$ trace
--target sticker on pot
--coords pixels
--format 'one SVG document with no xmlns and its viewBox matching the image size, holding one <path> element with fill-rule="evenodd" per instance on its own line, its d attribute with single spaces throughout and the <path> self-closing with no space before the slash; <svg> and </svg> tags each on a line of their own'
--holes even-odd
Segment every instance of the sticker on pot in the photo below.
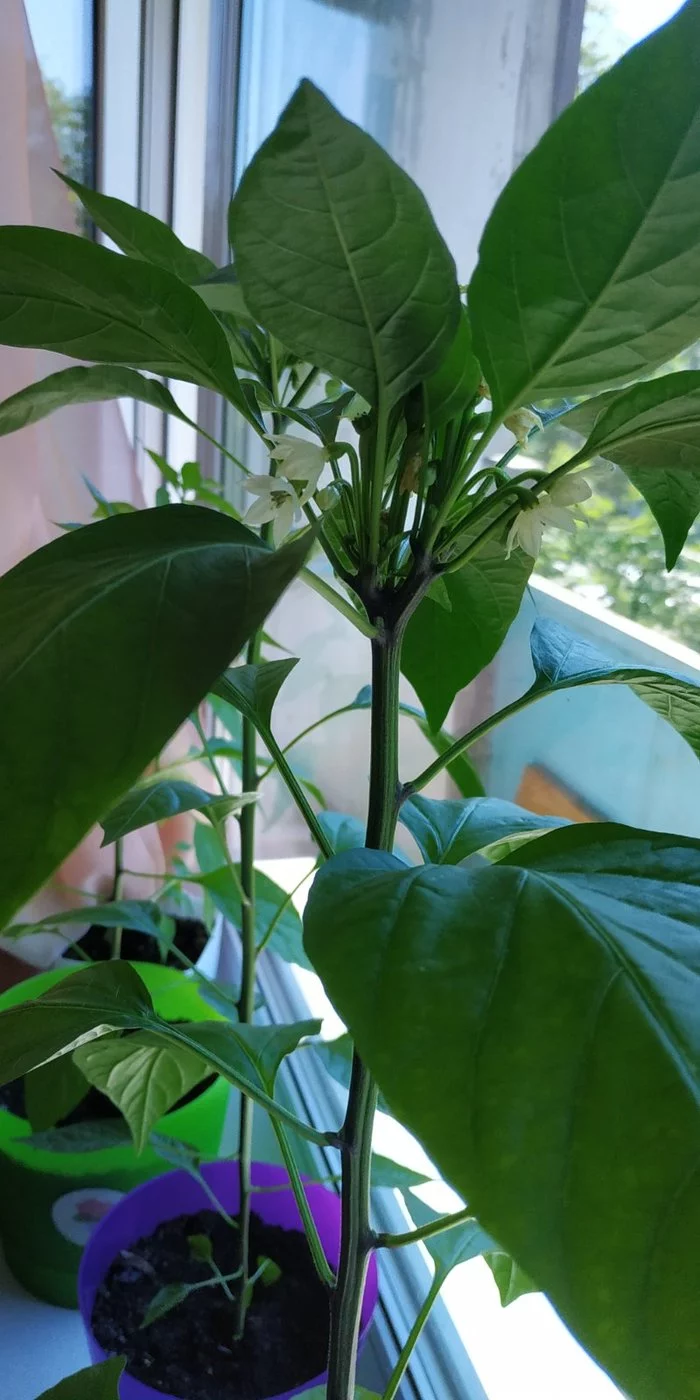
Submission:
<svg viewBox="0 0 700 1400">
<path fill-rule="evenodd" d="M 54 1225 L 61 1235 L 75 1245 L 84 1247 L 93 1231 L 115 1203 L 122 1199 L 124 1192 L 96 1186 L 83 1188 L 66 1194 L 56 1200 L 53 1204 L 51 1212 Z"/>
</svg>

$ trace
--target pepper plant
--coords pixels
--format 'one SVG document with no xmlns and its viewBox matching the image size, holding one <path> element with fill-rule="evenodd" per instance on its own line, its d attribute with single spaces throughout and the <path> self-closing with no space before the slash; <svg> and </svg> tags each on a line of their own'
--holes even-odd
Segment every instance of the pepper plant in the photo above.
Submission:
<svg viewBox="0 0 700 1400">
<path fill-rule="evenodd" d="M 172 1027 L 158 1019 L 134 970 L 118 962 L 89 969 L 0 1021 L 1 1072 L 12 1078 L 90 1035 L 130 1027 L 200 1054 L 288 1132 L 341 1151 L 342 1247 L 330 1294 L 329 1400 L 353 1400 L 360 1305 L 370 1251 L 431 1240 L 439 1278 L 456 1258 L 484 1250 L 507 1291 L 533 1280 L 600 1364 L 634 1400 L 700 1397 L 698 1217 L 700 840 L 610 823 L 560 824 L 484 797 L 434 802 L 422 790 L 511 713 L 565 689 L 624 683 L 700 752 L 700 694 L 683 676 L 616 664 L 555 626 L 539 623 L 532 637 L 533 684 L 520 699 L 446 746 L 420 775 L 406 777 L 399 765 L 399 675 L 411 680 L 436 736 L 454 697 L 494 657 L 519 606 L 543 529 L 571 522 L 590 489 L 579 469 L 600 455 L 620 465 L 656 515 L 671 567 L 700 508 L 700 375 L 661 368 L 700 334 L 700 0 L 689 0 L 675 19 L 626 56 L 561 115 L 510 180 L 489 218 L 466 296 L 420 191 L 380 148 L 304 81 L 246 172 L 230 208 L 231 267 L 217 270 L 140 212 L 81 190 L 86 207 L 127 256 L 42 229 L 0 229 L 0 339 L 92 357 L 96 365 L 63 371 L 0 406 L 6 432 L 72 400 L 130 394 L 179 414 L 171 393 L 141 370 L 218 391 L 270 448 L 270 478 L 247 483 L 255 502 L 249 522 L 303 527 L 278 549 L 236 521 L 187 504 L 111 517 L 46 546 L 0 581 L 0 617 L 2 912 L 8 917 L 140 772 L 172 730 L 212 685 L 272 734 L 256 637 L 280 590 L 298 573 L 367 637 L 371 654 L 369 807 L 364 846 L 330 836 L 308 799 L 299 805 L 323 857 L 305 912 L 305 949 L 353 1038 L 347 1109 L 343 1123 L 322 1128 L 296 1117 L 275 1096 L 275 1072 L 309 1027 Z M 377 1236 L 369 1219 L 372 1127 L 379 1091 L 383 1102 L 416 1136 L 466 1204 L 452 1216 L 420 1220 L 402 1236 Z M 519 447 L 564 412 L 583 445 L 548 475 L 516 462 Z M 423 860 L 410 866 L 392 850 L 399 821 L 411 831 Z M 422 1311 L 386 1393 L 393 1396 L 427 1310 Z M 334 585 L 313 572 L 312 548 L 331 560 Z M 355 437 L 337 432 L 343 407 L 353 403 Z M 314 450 L 288 444 L 302 428 Z M 226 667 L 245 644 L 245 669 Z"/>
</svg>

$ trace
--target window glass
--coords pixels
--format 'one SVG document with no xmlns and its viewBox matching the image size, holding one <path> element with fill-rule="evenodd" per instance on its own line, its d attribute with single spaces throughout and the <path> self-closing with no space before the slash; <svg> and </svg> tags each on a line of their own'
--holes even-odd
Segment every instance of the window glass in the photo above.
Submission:
<svg viewBox="0 0 700 1400">
<path fill-rule="evenodd" d="M 93 184 L 93 96 L 94 92 L 92 6 L 89 0 L 24 0 L 32 39 L 41 71 L 50 114 L 65 173 L 84 183 Z"/>
<path fill-rule="evenodd" d="M 574 591 L 581 598 L 692 647 L 697 644 L 700 596 L 700 525 L 694 525 L 679 563 L 671 573 L 666 572 L 662 537 L 650 510 L 619 468 L 606 467 L 595 471 L 596 499 L 587 512 L 589 525 L 570 536 L 556 530 L 547 537 L 538 564 L 538 573 Z M 587 0 L 579 75 L 580 87 L 586 87 L 637 41 L 677 12 L 681 0 Z M 568 455 L 572 434 L 550 430 L 545 465 L 555 465 Z M 662 370 L 700 368 L 700 346 L 690 348 Z"/>
</svg>

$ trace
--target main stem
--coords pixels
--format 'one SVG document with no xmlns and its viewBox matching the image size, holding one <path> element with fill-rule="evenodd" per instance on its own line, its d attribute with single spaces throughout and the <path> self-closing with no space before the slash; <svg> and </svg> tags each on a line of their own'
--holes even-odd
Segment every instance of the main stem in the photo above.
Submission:
<svg viewBox="0 0 700 1400">
<path fill-rule="evenodd" d="M 327 1400 L 354 1400 L 358 1335 L 363 1295 L 372 1241 L 370 1217 L 370 1189 L 372 1136 L 377 1090 L 368 1071 L 356 1053 L 353 1062 L 347 1110 L 341 1133 L 342 1176 L 341 1197 L 341 1249 L 336 1288 L 332 1295 Z M 391 850 L 397 817 L 399 796 L 398 765 L 398 716 L 401 633 L 400 628 L 377 637 L 372 644 L 372 698 L 370 784 L 366 847 Z"/>
<path fill-rule="evenodd" d="M 243 1024 L 252 1023 L 255 1006 L 256 937 L 255 930 L 255 802 L 243 807 L 240 816 L 240 867 L 241 885 L 244 897 L 241 903 L 241 980 L 238 1007 L 239 1021 Z M 241 1093 L 239 1116 L 239 1189 L 240 1193 L 239 1220 L 242 1275 L 238 1299 L 235 1332 L 236 1340 L 242 1337 L 245 1325 L 247 1286 L 249 1275 L 252 1139 L 254 1104 L 247 1094 Z M 244 717 L 242 721 L 242 787 L 244 792 L 253 792 L 257 785 L 257 738 L 254 724 Z M 259 658 L 260 636 L 257 632 L 248 644 L 246 664 L 256 664 Z"/>
</svg>

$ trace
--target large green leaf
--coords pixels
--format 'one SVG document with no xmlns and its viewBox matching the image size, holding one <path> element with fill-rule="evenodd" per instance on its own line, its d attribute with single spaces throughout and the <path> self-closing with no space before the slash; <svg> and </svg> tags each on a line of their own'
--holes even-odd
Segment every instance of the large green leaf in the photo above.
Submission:
<svg viewBox="0 0 700 1400">
<path fill-rule="evenodd" d="M 209 1074 L 208 1068 L 200 1056 L 181 1046 L 166 1045 L 146 1032 L 137 1032 L 127 1037 L 109 1037 L 91 1041 L 75 1050 L 73 1060 L 88 1082 L 105 1094 L 122 1113 L 131 1131 L 136 1151 L 140 1154 L 147 1144 L 150 1132 L 165 1114 Z"/>
<path fill-rule="evenodd" d="M 155 902 L 142 900 L 112 901 L 97 905 L 86 905 L 48 915 L 34 923 L 19 923 L 3 929 L 3 937 L 19 938 L 31 933 L 60 930 L 66 925 L 93 922 L 109 928 L 127 927 L 147 934 L 161 940 L 169 935 L 171 919 Z"/>
<path fill-rule="evenodd" d="M 672 569 L 700 510 L 700 371 L 684 371 L 643 382 L 625 390 L 609 392 L 583 402 L 560 419 L 561 425 L 586 434 L 586 443 L 577 456 L 583 461 L 595 456 L 603 456 L 621 467 L 635 487 L 646 500 L 659 525 L 665 541 L 667 567 Z"/>
<path fill-rule="evenodd" d="M 278 1026 L 239 1025 L 210 1021 L 183 1025 L 166 1021 L 155 1012 L 145 986 L 132 966 L 117 959 L 79 970 L 33 1000 L 0 1012 L 0 1085 L 18 1077 L 55 1055 L 75 1050 L 78 1046 L 118 1030 L 147 1031 L 178 1051 L 183 1049 L 201 1057 L 204 1062 L 264 1107 L 272 1107 L 271 1086 L 282 1058 L 293 1050 L 303 1036 L 317 1034 L 321 1023 L 313 1020 Z"/>
<path fill-rule="evenodd" d="M 325 986 L 397 1116 L 416 1134 L 448 1181 L 468 1200 L 483 1227 L 539 1282 L 582 1342 L 635 1400 L 700 1396 L 700 1335 L 694 1325 L 700 1281 L 697 1234 L 700 1223 L 700 841 L 605 824 L 570 825 L 522 846 L 504 861 L 484 871 L 430 866 L 407 870 L 387 854 L 354 851 L 333 858 L 318 873 L 307 907 L 305 942 Z"/>
<path fill-rule="evenodd" d="M 538 618 L 532 630 L 530 643 L 536 678 L 532 688 L 523 699 L 526 704 L 536 698 L 585 685 L 612 684 L 625 684 L 657 714 L 673 726 L 700 758 L 700 686 L 689 679 L 669 672 L 631 665 L 621 666 L 589 643 L 554 621 Z"/>
<path fill-rule="evenodd" d="M 163 779 L 154 781 L 146 781 L 135 787 L 107 814 L 102 823 L 104 832 L 103 846 L 150 824 L 166 820 L 178 814 L 190 811 L 199 811 L 217 820 L 255 799 L 255 793 L 235 794 L 226 797 L 208 792 L 185 780 Z"/>
<path fill-rule="evenodd" d="M 537 1285 L 523 1271 L 512 1257 L 498 1249 L 484 1251 L 484 1258 L 490 1269 L 499 1292 L 502 1306 L 507 1306 L 525 1294 L 539 1291 Z"/>
<path fill-rule="evenodd" d="M 65 1378 L 40 1396 L 37 1400 L 119 1400 L 119 1381 L 125 1366 L 125 1357 L 112 1357 L 105 1361 L 86 1368 Z"/>
<path fill-rule="evenodd" d="M 278 1070 L 284 1058 L 296 1048 L 302 1038 L 317 1034 L 320 1028 L 319 1020 L 308 1020 L 287 1024 L 262 1025 L 243 1023 L 202 1022 L 182 1027 L 180 1043 L 185 1043 L 240 1087 L 245 1087 L 247 1081 L 257 1089 L 271 1095 Z"/>
<path fill-rule="evenodd" d="M 183 506 L 118 515 L 66 535 L 31 555 L 0 580 L 0 697 L 3 719 L 0 741 L 0 925 L 50 875 L 96 820 L 140 774 L 263 620 L 301 565 L 308 546 L 300 539 L 275 554 L 261 546 L 256 536 L 228 518 L 207 509 Z"/>
<path fill-rule="evenodd" d="M 298 663 L 298 657 L 283 660 L 240 666 L 229 670 L 214 689 L 217 697 L 233 707 L 241 714 L 250 719 L 263 734 L 269 733 L 274 703 L 281 687 L 290 673 Z"/>
<path fill-rule="evenodd" d="M 319 823 L 328 838 L 334 852 L 337 853 L 341 851 L 363 846 L 365 841 L 365 825 L 355 816 L 332 811 L 322 811 L 318 816 Z"/>
<path fill-rule="evenodd" d="M 194 283 L 211 275 L 215 270 L 215 265 L 203 253 L 185 246 L 171 228 L 156 217 L 117 198 L 100 193 L 62 173 L 59 177 L 73 190 L 96 225 L 111 238 L 125 254 L 161 267 L 187 283 Z"/>
<path fill-rule="evenodd" d="M 88 1087 L 85 1078 L 70 1056 L 65 1055 L 37 1067 L 24 1077 L 26 1115 L 35 1134 L 52 1128 L 78 1105 L 86 1095 Z"/>
<path fill-rule="evenodd" d="M 481 377 L 480 367 L 472 349 L 471 329 L 467 310 L 463 306 L 453 341 L 439 366 L 427 380 L 425 388 L 430 427 L 435 430 L 464 411 L 476 395 Z"/>
<path fill-rule="evenodd" d="M 676 18 L 626 55 L 585 92 L 553 124 L 507 184 L 487 224 L 469 298 L 475 349 L 500 416 L 525 400 L 578 393 L 636 377 L 671 358 L 700 334 L 700 93 L 696 79 L 700 57 L 700 5 L 691 0 Z"/>
<path fill-rule="evenodd" d="M 392 403 L 439 364 L 455 332 L 460 306 L 454 264 L 418 188 L 369 135 L 341 116 L 313 84 L 304 79 L 245 174 L 230 210 L 230 236 L 246 304 L 261 324 L 298 355 L 339 376 L 371 402 Z"/>
<path fill-rule="evenodd" d="M 128 963 L 117 960 L 94 965 L 70 974 L 38 998 L 13 1006 L 0 1014 L 0 1083 L 6 1083 L 34 1069 L 55 1055 L 66 1052 L 88 1038 L 114 1030 L 146 1027 L 154 1014 L 150 997 L 142 981 Z"/>
<path fill-rule="evenodd" d="M 122 397 L 144 402 L 187 423 L 192 422 L 180 409 L 166 387 L 157 380 L 147 378 L 133 370 L 121 366 L 97 365 L 76 367 L 59 371 L 22 390 L 0 403 L 0 435 L 5 435 L 40 420 L 60 408 L 70 404 L 101 401 Z"/>
<path fill-rule="evenodd" d="M 5 226 L 0 228 L 0 344 L 56 350 L 70 356 L 115 365 L 126 364 L 165 376 L 191 381 L 233 397 L 238 388 L 225 335 L 217 320 L 195 292 L 163 268 L 118 254 L 76 235 L 35 227 Z"/>
<path fill-rule="evenodd" d="M 520 549 L 506 559 L 504 544 L 488 539 L 479 552 L 459 571 L 445 576 L 444 581 L 450 603 L 450 611 L 428 596 L 423 599 L 408 624 L 402 654 L 402 671 L 417 692 L 431 730 L 439 730 L 458 692 L 471 682 L 495 656 L 517 614 L 534 561 Z"/>
<path fill-rule="evenodd" d="M 467 801 L 433 800 L 417 794 L 401 805 L 400 820 L 412 834 L 426 863 L 456 865 L 482 849 L 512 836 L 539 835 L 552 828 L 563 824 L 560 818 L 536 815 L 508 801 L 478 797 Z"/>
</svg>

